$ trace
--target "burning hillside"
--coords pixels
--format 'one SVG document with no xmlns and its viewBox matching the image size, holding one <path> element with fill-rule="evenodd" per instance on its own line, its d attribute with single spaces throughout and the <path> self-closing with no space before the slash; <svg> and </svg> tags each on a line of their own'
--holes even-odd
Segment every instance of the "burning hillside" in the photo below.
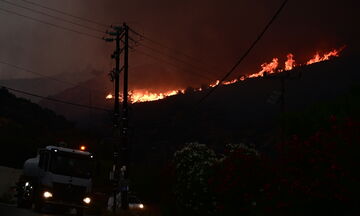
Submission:
<svg viewBox="0 0 360 216">
<path fill-rule="evenodd" d="M 313 56 L 313 57 L 303 64 L 297 64 L 292 53 L 287 54 L 287 59 L 283 65 L 279 64 L 279 58 L 273 58 L 271 62 L 261 64 L 261 71 L 248 75 L 243 75 L 238 78 L 220 83 L 220 80 L 216 80 L 215 82 L 208 84 L 207 88 L 212 88 L 218 85 L 228 85 L 243 81 L 247 79 L 255 78 L 264 76 L 265 74 L 269 74 L 280 73 L 284 71 L 289 71 L 298 66 L 306 65 L 310 65 L 316 63 L 329 60 L 330 59 L 339 56 L 342 51 L 346 47 L 342 47 L 321 54 L 317 51 Z M 155 93 L 147 90 L 139 89 L 129 91 L 130 99 L 131 103 L 138 103 L 152 101 L 160 100 L 173 95 L 182 94 L 185 92 L 185 89 L 170 90 L 159 93 Z M 106 96 L 107 100 L 113 99 L 113 95 L 111 93 Z M 195 88 L 194 91 L 202 91 L 202 88 Z"/>
</svg>

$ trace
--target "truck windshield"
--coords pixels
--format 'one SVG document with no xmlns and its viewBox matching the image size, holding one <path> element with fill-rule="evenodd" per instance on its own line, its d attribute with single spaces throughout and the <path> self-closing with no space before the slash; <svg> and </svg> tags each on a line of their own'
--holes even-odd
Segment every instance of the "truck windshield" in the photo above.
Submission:
<svg viewBox="0 0 360 216">
<path fill-rule="evenodd" d="M 57 152 L 58 153 L 53 153 L 51 159 L 51 169 L 49 170 L 55 174 L 63 175 L 82 178 L 89 178 L 91 177 L 92 165 L 93 164 L 92 160 L 90 156 L 84 155 L 79 155 L 71 153 Z"/>
</svg>

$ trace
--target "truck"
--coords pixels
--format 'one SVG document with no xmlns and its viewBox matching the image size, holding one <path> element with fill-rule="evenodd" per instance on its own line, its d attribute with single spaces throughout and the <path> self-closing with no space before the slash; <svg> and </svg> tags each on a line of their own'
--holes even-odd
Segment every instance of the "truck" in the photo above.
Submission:
<svg viewBox="0 0 360 216">
<path fill-rule="evenodd" d="M 25 161 L 22 174 L 17 183 L 17 203 L 18 207 L 31 208 L 38 212 L 42 211 L 45 206 L 55 206 L 65 210 L 75 208 L 78 216 L 82 216 L 85 208 L 89 208 L 92 203 L 91 191 L 92 187 L 92 172 L 94 164 L 94 156 L 83 147 L 79 150 L 64 147 L 52 146 L 48 146 L 38 150 L 38 154 L 35 158 L 31 158 Z"/>
</svg>

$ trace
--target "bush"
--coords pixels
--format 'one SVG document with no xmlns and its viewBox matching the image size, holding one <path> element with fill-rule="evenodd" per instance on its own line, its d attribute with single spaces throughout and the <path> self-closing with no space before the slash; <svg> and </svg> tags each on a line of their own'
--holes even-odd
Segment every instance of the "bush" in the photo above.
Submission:
<svg viewBox="0 0 360 216">
<path fill-rule="evenodd" d="M 337 119 L 332 116 L 325 126 L 306 139 L 301 139 L 295 135 L 286 142 L 277 145 L 277 158 L 268 158 L 254 149 L 242 144 L 238 145 L 228 145 L 224 156 L 216 157 L 215 153 L 204 145 L 196 143 L 190 143 L 176 153 L 174 161 L 175 167 L 175 193 L 179 207 L 186 210 L 182 215 L 241 215 L 301 215 L 328 214 L 333 215 L 356 214 L 359 201 L 357 197 L 360 191 L 359 180 L 357 171 L 359 163 L 360 123 L 349 119 Z"/>
<path fill-rule="evenodd" d="M 213 205 L 214 199 L 209 190 L 207 181 L 211 173 L 211 168 L 216 161 L 216 156 L 213 150 L 209 149 L 205 144 L 190 143 L 185 145 L 185 147 L 175 153 L 174 158 L 176 180 L 174 191 L 179 207 L 188 215 L 208 215 L 213 213 L 214 206 Z"/>
</svg>

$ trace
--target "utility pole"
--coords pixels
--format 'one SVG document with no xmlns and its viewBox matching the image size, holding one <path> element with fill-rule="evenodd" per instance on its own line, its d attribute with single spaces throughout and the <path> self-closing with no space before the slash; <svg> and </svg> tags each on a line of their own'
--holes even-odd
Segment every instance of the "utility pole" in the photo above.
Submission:
<svg viewBox="0 0 360 216">
<path fill-rule="evenodd" d="M 121 184 L 121 197 L 122 209 L 127 210 L 129 207 L 128 196 L 129 184 L 128 175 L 129 163 L 128 140 L 129 142 L 128 133 L 128 65 L 129 43 L 129 28 L 126 23 L 123 24 L 124 36 L 124 68 L 123 87 L 124 85 L 123 94 L 122 119 L 122 134 L 121 158 L 122 176 L 120 184 Z"/>
<path fill-rule="evenodd" d="M 297 77 L 291 77 L 289 71 L 286 71 L 282 69 L 279 69 L 279 72 L 273 75 L 269 75 L 271 76 L 265 74 L 265 77 L 268 79 L 279 79 L 280 81 L 280 94 L 277 95 L 281 97 L 279 99 L 281 112 L 283 116 L 284 116 L 286 109 L 285 90 L 286 89 L 285 85 L 285 81 L 288 80 L 300 79 L 301 77 L 301 70 L 299 73 Z M 285 141 L 285 123 L 283 118 L 281 121 L 281 143 L 284 143 Z"/>
<path fill-rule="evenodd" d="M 116 142 L 114 146 L 113 180 L 114 184 L 113 197 L 114 195 L 113 204 L 113 213 L 116 214 L 116 196 L 118 192 L 119 184 L 120 182 L 121 200 L 121 207 L 125 210 L 129 209 L 128 195 L 129 187 L 128 171 L 129 167 L 129 159 L 128 144 L 129 140 L 128 133 L 128 68 L 129 46 L 129 28 L 125 22 L 122 26 L 118 26 L 112 27 L 113 31 L 106 33 L 116 38 L 103 38 L 107 41 L 112 43 L 115 39 L 116 45 L 116 49 L 114 53 L 111 57 L 115 59 L 116 63 L 115 70 L 110 73 L 111 78 L 115 81 L 114 114 L 114 135 Z M 121 131 L 119 125 L 119 118 L 120 114 L 119 110 L 120 106 L 119 102 L 120 80 L 120 71 L 124 69 L 123 82 L 123 92 L 121 124 Z M 124 51 L 124 64 L 122 69 L 120 69 L 120 56 L 122 51 Z M 123 40 L 124 45 L 122 50 L 120 44 Z M 121 138 L 121 144 L 117 143 Z"/>
<path fill-rule="evenodd" d="M 289 76 L 289 74 L 287 71 L 287 73 L 281 76 L 280 75 L 281 87 L 280 103 L 281 111 L 283 119 L 281 119 L 281 144 L 284 144 L 285 142 L 285 124 L 284 120 L 285 108 L 285 78 L 286 80 Z"/>
<path fill-rule="evenodd" d="M 102 38 L 107 42 L 111 42 L 116 41 L 116 47 L 114 52 L 111 56 L 112 59 L 115 59 L 116 65 L 114 70 L 110 72 L 111 80 L 115 81 L 114 104 L 113 129 L 113 131 L 115 140 L 114 144 L 113 161 L 113 167 L 112 174 L 111 178 L 113 182 L 113 210 L 114 215 L 116 212 L 117 202 L 116 198 L 118 191 L 120 170 L 119 169 L 119 143 L 118 145 L 119 137 L 119 125 L 120 108 L 119 104 L 120 74 L 120 57 L 121 51 L 120 47 L 121 35 L 123 32 L 123 28 L 120 26 L 111 26 L 113 31 L 107 31 L 106 33 L 113 37 L 109 38 Z"/>
</svg>

